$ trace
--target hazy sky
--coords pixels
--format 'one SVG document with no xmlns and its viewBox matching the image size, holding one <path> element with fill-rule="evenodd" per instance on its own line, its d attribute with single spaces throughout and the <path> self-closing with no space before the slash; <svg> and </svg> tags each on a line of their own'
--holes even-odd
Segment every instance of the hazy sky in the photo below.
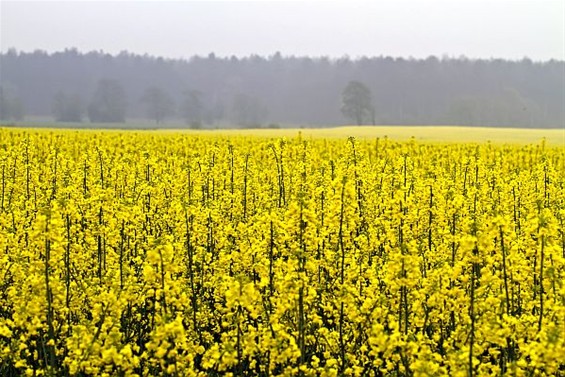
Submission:
<svg viewBox="0 0 565 377">
<path fill-rule="evenodd" d="M 75 47 L 82 51 L 101 50 L 115 54 L 123 50 L 175 58 L 214 53 L 219 56 L 244 56 L 255 54 L 267 56 L 279 51 L 284 55 L 300 55 L 340 57 L 346 55 L 351 57 L 384 55 L 422 58 L 431 55 L 467 56 L 471 58 L 499 58 L 520 59 L 525 56 L 534 60 L 565 59 L 565 0 L 514 1 L 510 0 L 416 1 L 247 1 L 199 1 L 8 1 L 0 0 L 0 48 L 3 52 L 12 47 L 22 51 L 45 50 L 50 52 Z"/>
</svg>

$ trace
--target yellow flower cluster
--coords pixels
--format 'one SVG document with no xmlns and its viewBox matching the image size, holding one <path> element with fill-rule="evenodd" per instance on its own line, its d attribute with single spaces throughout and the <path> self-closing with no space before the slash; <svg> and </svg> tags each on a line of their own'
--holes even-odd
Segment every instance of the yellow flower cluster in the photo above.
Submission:
<svg viewBox="0 0 565 377">
<path fill-rule="evenodd" d="M 5 376 L 257 376 L 565 376 L 565 148 L 544 145 L 506 146 L 487 144 L 433 144 L 376 140 L 230 137 L 182 133 L 0 130 L 0 375 Z"/>
</svg>

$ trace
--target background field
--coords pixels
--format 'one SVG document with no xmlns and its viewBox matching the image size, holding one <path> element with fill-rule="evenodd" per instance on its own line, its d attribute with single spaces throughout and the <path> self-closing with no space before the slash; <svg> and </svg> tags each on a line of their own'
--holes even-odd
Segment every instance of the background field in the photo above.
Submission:
<svg viewBox="0 0 565 377">
<path fill-rule="evenodd" d="M 357 138 L 369 138 L 386 137 L 396 140 L 405 140 L 413 137 L 417 140 L 424 141 L 449 142 L 485 142 L 489 141 L 499 143 L 539 143 L 544 137 L 548 143 L 558 145 L 565 145 L 565 129 L 526 129 L 504 128 L 472 127 L 444 126 L 351 126 L 343 126 L 345 127 L 306 129 L 277 129 L 273 130 L 261 129 L 237 130 L 215 130 L 206 132 L 233 135 L 282 136 L 295 136 L 300 132 L 305 137 L 339 138 L 353 136 Z"/>
<path fill-rule="evenodd" d="M 495 143 L 517 143 L 522 144 L 537 143 L 545 138 L 547 143 L 558 146 L 565 146 L 565 128 L 559 129 L 530 129 L 450 126 L 347 126 L 327 128 L 305 128 L 293 127 L 277 129 L 242 129 L 228 128 L 208 130 L 193 130 L 182 128 L 172 128 L 164 130 L 155 130 L 153 123 L 130 123 L 120 124 L 111 123 L 107 124 L 88 124 L 89 130 L 98 130 L 102 129 L 115 130 L 149 130 L 153 132 L 180 132 L 210 134 L 257 136 L 272 137 L 293 137 L 301 133 L 303 137 L 326 138 L 345 138 L 351 136 L 362 139 L 382 137 L 387 137 L 394 140 L 406 140 L 413 137 L 420 141 L 447 142 L 485 142 L 489 141 Z M 77 123 L 71 123 L 63 127 L 59 124 L 26 122 L 18 123 L 17 127 L 35 128 L 72 129 L 84 130 L 85 124 Z M 14 127 L 14 125 L 2 125 L 1 127 Z"/>
</svg>

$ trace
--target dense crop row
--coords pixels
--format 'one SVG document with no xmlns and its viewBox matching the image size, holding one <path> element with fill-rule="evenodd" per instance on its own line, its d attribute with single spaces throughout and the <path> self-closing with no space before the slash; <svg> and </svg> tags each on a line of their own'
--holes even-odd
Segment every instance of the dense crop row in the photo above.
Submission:
<svg viewBox="0 0 565 377">
<path fill-rule="evenodd" d="M 373 140 L 271 139 L 178 134 L 77 132 L 0 131 L 0 375 L 143 376 L 295 375 L 314 376 L 565 375 L 565 149 L 543 145 L 509 146 L 458 144 L 434 145 Z"/>
</svg>

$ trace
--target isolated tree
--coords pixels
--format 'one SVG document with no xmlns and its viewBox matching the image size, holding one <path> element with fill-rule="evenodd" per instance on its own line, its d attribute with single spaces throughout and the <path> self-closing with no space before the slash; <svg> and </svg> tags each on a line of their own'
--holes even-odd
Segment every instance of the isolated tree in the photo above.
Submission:
<svg viewBox="0 0 565 377">
<path fill-rule="evenodd" d="M 266 107 L 258 98 L 245 94 L 239 93 L 233 97 L 232 116 L 232 121 L 241 126 L 259 126 L 262 121 L 266 118 L 268 112 Z"/>
<path fill-rule="evenodd" d="M 6 95 L 5 96 L 3 87 L 0 87 L 0 120 L 6 120 L 10 119 L 10 112 L 11 114 L 10 107 L 10 102 Z"/>
<path fill-rule="evenodd" d="M 0 120 L 4 121 L 9 120 L 19 121 L 23 119 L 24 115 L 24 111 L 22 103 L 19 98 L 9 95 L 4 88 L 0 85 Z"/>
<path fill-rule="evenodd" d="M 125 122 L 125 116 L 127 104 L 125 91 L 119 82 L 115 80 L 102 79 L 98 83 L 98 85 L 88 109 L 88 116 L 91 122 L 99 122 L 103 123 L 112 122 Z"/>
<path fill-rule="evenodd" d="M 180 107 L 181 107 L 181 113 L 187 124 L 189 124 L 191 128 L 200 128 L 202 123 L 203 114 L 202 95 L 201 91 L 195 90 L 184 91 L 184 97 Z"/>
<path fill-rule="evenodd" d="M 225 103 L 223 99 L 218 97 L 213 101 L 215 102 L 210 103 L 208 108 L 204 108 L 202 118 L 204 123 L 212 125 L 221 120 L 225 118 L 226 112 L 226 107 Z"/>
<path fill-rule="evenodd" d="M 24 118 L 24 107 L 22 102 L 19 98 L 15 98 L 11 100 L 10 107 L 10 115 L 13 120 L 18 121 L 22 121 Z"/>
<path fill-rule="evenodd" d="M 171 115 L 174 111 L 174 103 L 170 95 L 161 89 L 155 86 L 150 86 L 152 87 L 147 88 L 141 98 L 141 102 L 145 104 L 146 108 L 147 116 L 152 119 L 158 124 L 162 122 L 167 116 Z"/>
<path fill-rule="evenodd" d="M 82 118 L 83 110 L 81 102 L 77 95 L 73 96 L 67 96 L 64 92 L 60 91 L 56 93 L 53 99 L 52 112 L 57 122 L 81 122 Z"/>
<path fill-rule="evenodd" d="M 345 117 L 353 121 L 358 125 L 362 125 L 367 119 L 374 123 L 374 110 L 372 104 L 372 98 L 370 89 L 365 85 L 358 81 L 350 81 L 343 91 L 342 94 L 342 105 L 341 109 L 342 113 Z"/>
</svg>

